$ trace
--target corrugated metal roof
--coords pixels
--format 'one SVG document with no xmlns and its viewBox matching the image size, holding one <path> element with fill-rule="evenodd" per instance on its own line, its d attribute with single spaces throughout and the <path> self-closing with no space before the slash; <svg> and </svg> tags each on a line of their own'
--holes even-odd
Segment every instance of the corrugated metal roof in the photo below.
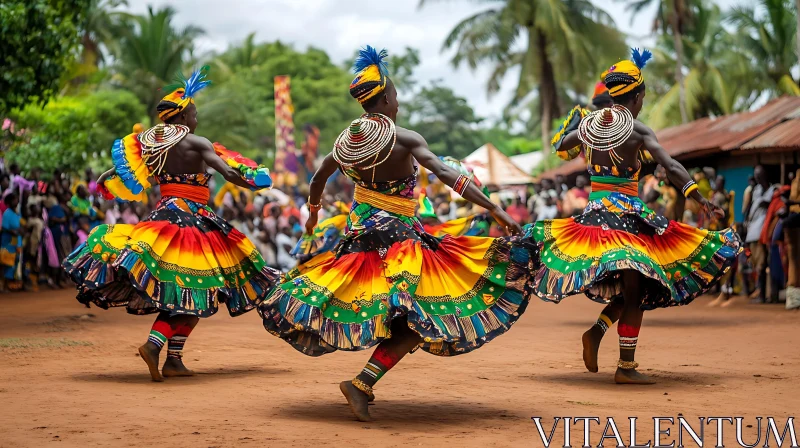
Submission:
<svg viewBox="0 0 800 448">
<path fill-rule="evenodd" d="M 559 175 L 568 176 L 580 171 L 586 171 L 587 167 L 586 159 L 582 157 L 576 157 L 576 158 L 557 167 L 546 171 L 540 174 L 536 179 L 537 182 L 543 179 L 555 179 Z"/>
<path fill-rule="evenodd" d="M 781 123 L 752 140 L 742 146 L 740 150 L 785 150 L 800 149 L 800 119 L 794 119 Z"/>
<path fill-rule="evenodd" d="M 771 101 L 761 108 L 755 111 L 739 113 L 717 118 L 703 118 L 686 124 L 664 129 L 656 133 L 660 142 L 673 157 L 682 158 L 690 158 L 720 151 L 728 151 L 739 148 L 787 119 L 800 113 L 800 97 L 782 97 Z"/>
</svg>

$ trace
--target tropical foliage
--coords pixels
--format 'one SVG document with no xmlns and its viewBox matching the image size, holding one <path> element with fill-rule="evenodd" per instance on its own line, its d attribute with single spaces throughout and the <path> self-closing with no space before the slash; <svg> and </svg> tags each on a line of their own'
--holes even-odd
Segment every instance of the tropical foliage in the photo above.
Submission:
<svg viewBox="0 0 800 448">
<path fill-rule="evenodd" d="M 75 58 L 75 50 L 79 43 L 79 27 L 83 20 L 89 0 L 4 0 L 0 6 L 0 60 L 2 60 L 2 72 L 0 76 L 0 117 L 4 117 L 8 111 L 31 102 L 44 103 L 53 95 L 58 92 L 59 84 L 65 74 L 65 70 Z"/>
<path fill-rule="evenodd" d="M 748 0 L 723 10 L 714 0 L 617 0 L 616 4 L 591 0 L 470 0 L 481 6 L 476 14 L 463 18 L 440 44 L 452 53 L 452 65 L 490 68 L 486 94 L 513 91 L 502 117 L 487 118 L 476 112 L 467 100 L 439 81 L 422 82 L 417 74 L 421 53 L 413 48 L 391 49 L 390 65 L 402 105 L 398 123 L 421 132 L 434 152 L 462 157 L 488 141 L 509 156 L 549 148 L 549 136 L 561 116 L 577 104 L 587 105 L 600 72 L 628 53 L 625 37 L 603 7 L 628 7 L 635 19 L 652 21 L 655 60 L 647 69 L 648 98 L 643 118 L 656 129 L 690 120 L 747 110 L 779 95 L 800 95 L 796 0 Z M 284 42 L 259 42 L 254 33 L 220 53 L 198 54 L 195 44 L 204 31 L 196 26 L 180 27 L 175 24 L 176 11 L 167 7 L 135 15 L 126 12 L 127 0 L 5 0 L 0 7 L 0 47 L 4 64 L 0 80 L 0 118 L 5 119 L 0 144 L 7 157 L 24 165 L 77 171 L 89 164 L 107 164 L 107 151 L 114 139 L 129 132 L 134 123 L 154 124 L 156 104 L 165 93 L 159 89 L 200 64 L 210 64 L 213 85 L 198 98 L 199 122 L 198 133 L 269 164 L 275 148 L 274 76 L 290 75 L 297 145 L 301 145 L 303 126 L 311 123 L 320 129 L 320 152 L 327 153 L 338 133 L 363 111 L 348 94 L 351 61 L 332 60 L 321 48 L 298 49 Z M 546 156 L 543 168 L 560 163 L 556 158 Z M 422 8 L 435 0 L 420 0 Z"/>
<path fill-rule="evenodd" d="M 113 90 L 103 90 L 86 96 L 78 97 L 62 97 L 50 102 L 43 108 L 33 103 L 21 110 L 16 111 L 12 116 L 18 128 L 24 130 L 8 152 L 6 157 L 9 163 L 17 163 L 25 169 L 39 168 L 48 173 L 57 168 L 63 171 L 80 171 L 88 165 L 98 170 L 110 165 L 110 149 L 114 140 L 130 133 L 133 125 L 145 116 L 145 109 L 134 95 L 128 92 Z"/>
<path fill-rule="evenodd" d="M 624 52 L 624 39 L 607 13 L 588 0 L 498 0 L 481 2 L 491 4 L 490 8 L 464 19 L 453 28 L 443 45 L 445 49 L 455 47 L 457 51 L 452 61 L 455 66 L 465 63 L 473 69 L 482 64 L 489 64 L 494 69 L 486 87 L 489 93 L 497 92 L 511 70 L 516 69 L 519 73 L 509 111 L 524 109 L 531 113 L 530 124 L 540 123 L 542 142 L 549 145 L 552 121 L 570 108 L 568 104 L 586 90 L 588 85 L 596 81 L 603 67 Z M 431 1 L 421 0 L 421 6 Z"/>
</svg>

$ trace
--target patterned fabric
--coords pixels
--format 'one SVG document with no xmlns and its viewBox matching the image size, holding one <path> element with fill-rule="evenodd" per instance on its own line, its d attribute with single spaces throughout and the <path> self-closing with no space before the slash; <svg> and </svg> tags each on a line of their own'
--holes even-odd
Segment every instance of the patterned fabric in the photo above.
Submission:
<svg viewBox="0 0 800 448">
<path fill-rule="evenodd" d="M 424 230 L 435 237 L 441 237 L 448 235 L 456 237 L 469 234 L 478 215 L 469 216 L 448 221 L 439 224 L 429 225 L 424 225 Z"/>
<path fill-rule="evenodd" d="M 417 218 L 393 214 L 371 205 L 354 202 L 347 220 L 345 236 L 334 251 L 321 254 L 288 273 L 285 280 L 259 307 L 266 329 L 307 355 L 316 356 L 339 350 L 362 350 L 373 346 L 390 336 L 389 330 L 392 319 L 406 317 L 409 327 L 423 337 L 422 350 L 441 356 L 450 356 L 472 351 L 508 330 L 524 311 L 528 302 L 524 292 L 535 257 L 535 246 L 510 238 L 500 239 L 446 236 L 438 238 L 426 233 Z M 401 180 L 373 183 L 364 182 L 353 172 L 347 173 L 360 186 L 383 194 L 412 198 L 417 174 Z"/>
<path fill-rule="evenodd" d="M 240 232 L 234 229 L 207 206 L 184 198 L 165 196 L 146 219 L 135 225 L 101 225 L 93 230 L 86 243 L 78 247 L 64 262 L 64 267 L 78 287 L 78 300 L 85 304 L 93 303 L 102 308 L 125 306 L 130 314 L 148 314 L 164 310 L 173 314 L 184 314 L 207 317 L 217 312 L 219 302 L 224 302 L 232 316 L 240 315 L 254 308 L 280 279 L 280 273 L 269 268 L 251 242 Z M 210 176 L 206 174 L 179 175 L 161 174 L 158 180 L 166 186 L 173 185 L 206 190 Z"/>
<path fill-rule="evenodd" d="M 594 165 L 589 170 L 594 185 L 602 185 L 601 191 L 593 191 L 589 203 L 582 214 L 573 218 L 540 221 L 533 225 L 526 226 L 525 233 L 539 243 L 542 268 L 537 272 L 532 291 L 543 300 L 557 302 L 570 295 L 584 293 L 593 300 L 603 303 L 622 297 L 621 270 L 637 270 L 650 280 L 642 305 L 643 310 L 687 304 L 716 284 L 729 269 L 742 249 L 741 241 L 732 229 L 715 232 L 699 229 L 677 222 L 668 220 L 649 209 L 638 197 L 623 192 L 636 190 L 640 170 L 620 171 Z"/>
<path fill-rule="evenodd" d="M 322 253 L 334 250 L 344 234 L 348 216 L 345 214 L 341 214 L 327 219 L 321 222 L 315 227 L 313 235 L 304 234 L 290 254 L 302 262 L 304 262 Z"/>
<path fill-rule="evenodd" d="M 263 165 L 260 165 L 236 152 L 229 150 L 219 143 L 215 142 L 213 145 L 216 154 L 228 165 L 235 169 L 242 180 L 246 182 L 251 190 L 256 191 L 267 188 L 271 188 L 273 184 L 270 174 L 269 169 Z"/>
</svg>

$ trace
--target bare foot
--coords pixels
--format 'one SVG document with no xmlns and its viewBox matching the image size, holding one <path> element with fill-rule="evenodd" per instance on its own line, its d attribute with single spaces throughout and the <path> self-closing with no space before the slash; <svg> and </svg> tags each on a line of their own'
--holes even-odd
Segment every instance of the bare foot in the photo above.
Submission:
<svg viewBox="0 0 800 448">
<path fill-rule="evenodd" d="M 146 362 L 153 381 L 158 382 L 163 382 L 164 380 L 158 369 L 160 349 L 153 343 L 149 341 L 137 349 L 142 359 Z"/>
<path fill-rule="evenodd" d="M 722 308 L 726 308 L 731 306 L 734 302 L 735 301 L 733 297 L 730 297 L 719 306 Z"/>
<path fill-rule="evenodd" d="M 654 384 L 657 382 L 649 377 L 640 373 L 634 369 L 624 369 L 618 368 L 615 374 L 615 382 L 618 384 L 634 384 L 649 385 Z"/>
<path fill-rule="evenodd" d="M 368 409 L 369 396 L 354 386 L 351 381 L 344 381 L 340 383 L 340 389 L 347 400 L 351 410 L 357 419 L 362 422 L 372 421 Z"/>
<path fill-rule="evenodd" d="M 583 355 L 583 360 L 587 370 L 594 373 L 598 372 L 598 361 L 597 363 L 599 346 L 603 336 L 602 330 L 595 325 L 594 325 L 582 335 Z"/>
<path fill-rule="evenodd" d="M 162 371 L 163 377 L 186 377 L 195 376 L 195 372 L 189 369 L 185 366 L 180 358 L 168 357 L 163 366 Z"/>
</svg>

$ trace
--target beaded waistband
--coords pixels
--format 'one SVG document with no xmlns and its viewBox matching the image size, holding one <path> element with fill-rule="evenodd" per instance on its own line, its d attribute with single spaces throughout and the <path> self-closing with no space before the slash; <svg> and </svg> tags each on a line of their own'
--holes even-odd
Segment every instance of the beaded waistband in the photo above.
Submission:
<svg viewBox="0 0 800 448">
<path fill-rule="evenodd" d="M 416 210 L 416 200 L 397 196 L 388 195 L 381 193 L 356 185 L 354 196 L 354 200 L 359 203 L 367 204 L 394 214 L 410 217 L 414 217 Z"/>
<path fill-rule="evenodd" d="M 591 184 L 592 192 L 590 195 L 590 200 L 600 198 L 605 196 L 609 193 L 618 193 L 633 196 L 638 196 L 638 181 L 630 179 L 608 176 L 591 176 Z"/>
<path fill-rule="evenodd" d="M 160 189 L 162 197 L 175 197 L 189 200 L 197 203 L 208 204 L 210 197 L 209 187 L 172 183 L 161 184 Z"/>
</svg>

